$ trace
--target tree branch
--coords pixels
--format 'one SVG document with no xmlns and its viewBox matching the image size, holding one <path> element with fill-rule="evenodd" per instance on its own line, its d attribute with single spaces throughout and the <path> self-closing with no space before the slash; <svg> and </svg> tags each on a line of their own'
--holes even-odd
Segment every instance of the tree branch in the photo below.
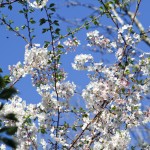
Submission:
<svg viewBox="0 0 150 150">
<path fill-rule="evenodd" d="M 6 5 L 10 5 L 10 4 L 20 1 L 18 0 L 14 0 L 9 2 L 0 3 L 0 7 L 2 7 Z"/>
</svg>

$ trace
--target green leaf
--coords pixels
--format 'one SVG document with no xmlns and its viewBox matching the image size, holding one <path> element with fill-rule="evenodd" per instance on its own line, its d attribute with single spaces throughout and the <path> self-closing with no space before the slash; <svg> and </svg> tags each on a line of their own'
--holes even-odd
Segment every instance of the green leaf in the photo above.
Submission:
<svg viewBox="0 0 150 150">
<path fill-rule="evenodd" d="M 73 125 L 72 130 L 77 131 L 76 127 L 74 126 Z"/>
<path fill-rule="evenodd" d="M 3 78 L 6 84 L 10 83 L 10 80 L 8 75 L 5 75 Z"/>
<path fill-rule="evenodd" d="M 125 88 L 123 88 L 120 90 L 124 93 L 125 92 Z"/>
<path fill-rule="evenodd" d="M 48 31 L 50 29 L 45 28 L 43 30 L 42 28 L 42 33 L 44 33 Z"/>
<path fill-rule="evenodd" d="M 41 18 L 40 21 L 40 25 L 43 25 L 47 20 L 45 18 Z"/>
<path fill-rule="evenodd" d="M 22 30 L 25 29 L 26 25 L 22 25 L 24 26 L 21 26 Z"/>
<path fill-rule="evenodd" d="M 63 46 L 59 44 L 57 47 L 57 48 L 61 48 L 59 49 L 64 48 Z"/>
<path fill-rule="evenodd" d="M 7 132 L 6 130 L 6 134 L 10 135 L 14 135 L 17 131 L 17 127 L 8 127 Z"/>
<path fill-rule="evenodd" d="M 16 114 L 10 113 L 5 116 L 4 117 L 9 120 L 15 121 L 19 121 L 18 120 L 15 115 Z"/>
<path fill-rule="evenodd" d="M 125 74 L 128 75 L 130 74 L 130 70 L 125 70 Z"/>
<path fill-rule="evenodd" d="M 4 127 L 0 129 L 0 133 L 5 132 L 6 132 L 6 134 L 10 135 L 14 135 L 17 131 L 17 127 Z"/>
<path fill-rule="evenodd" d="M 5 80 L 0 76 L 0 90 L 6 86 Z"/>
<path fill-rule="evenodd" d="M 42 128 L 41 127 L 40 132 L 43 134 L 47 133 L 45 129 L 46 128 Z"/>
<path fill-rule="evenodd" d="M 8 8 L 10 10 L 12 10 L 12 5 L 9 5 Z"/>
<path fill-rule="evenodd" d="M 9 146 L 13 148 L 17 148 L 17 143 L 13 140 L 8 138 L 2 137 L 0 140 L 4 142 L 7 146 Z"/>
<path fill-rule="evenodd" d="M 115 111 L 116 110 L 116 106 L 113 106 L 111 109 Z"/>
<path fill-rule="evenodd" d="M 34 35 L 33 34 L 31 38 L 33 39 L 37 36 Z"/>
<path fill-rule="evenodd" d="M 54 8 L 50 8 L 51 11 L 55 12 L 57 10 Z"/>
<path fill-rule="evenodd" d="M 45 41 L 44 48 L 47 48 L 50 43 L 49 41 Z"/>
<path fill-rule="evenodd" d="M 60 33 L 60 29 L 58 27 L 55 31 L 55 32 L 58 36 Z"/>
<path fill-rule="evenodd" d="M 12 87 L 8 88 L 6 88 L 3 90 L 2 91 L 0 94 L 0 99 L 4 99 L 8 100 L 10 98 L 15 94 L 17 93 L 16 89 Z"/>
<path fill-rule="evenodd" d="M 0 112 L 3 108 L 4 104 L 0 104 Z M 0 121 L 1 123 L 1 119 Z"/>
<path fill-rule="evenodd" d="M 101 5 L 100 8 L 99 8 L 102 13 L 104 10 L 104 9 Z"/>
<path fill-rule="evenodd" d="M 20 13 L 24 13 L 21 9 L 19 12 Z"/>
<path fill-rule="evenodd" d="M 15 30 L 18 31 L 19 31 L 19 27 L 15 27 Z"/>
<path fill-rule="evenodd" d="M 30 18 L 30 22 L 31 24 L 35 24 L 36 22 L 32 19 L 34 18 Z"/>
<path fill-rule="evenodd" d="M 56 6 L 54 5 L 56 4 L 52 3 L 48 6 L 51 7 Z"/>
<path fill-rule="evenodd" d="M 31 121 L 30 116 L 28 116 L 25 121 L 25 123 L 30 124 L 32 123 L 32 119 Z"/>
<path fill-rule="evenodd" d="M 86 113 L 81 116 L 87 118 L 88 116 Z"/>
<path fill-rule="evenodd" d="M 57 26 L 59 26 L 58 20 L 55 20 L 53 23 Z"/>
</svg>

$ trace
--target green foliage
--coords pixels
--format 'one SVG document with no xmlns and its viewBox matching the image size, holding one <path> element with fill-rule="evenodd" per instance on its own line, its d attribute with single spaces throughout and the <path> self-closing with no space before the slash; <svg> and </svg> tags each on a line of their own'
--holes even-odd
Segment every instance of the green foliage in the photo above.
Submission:
<svg viewBox="0 0 150 150">
<path fill-rule="evenodd" d="M 45 18 L 41 18 L 39 22 L 40 22 L 40 25 L 44 25 L 42 24 L 46 23 L 47 20 Z"/>
<path fill-rule="evenodd" d="M 9 135 L 14 135 L 17 130 L 17 127 L 13 127 L 9 126 L 10 127 L 4 127 L 0 129 L 0 133 L 4 132 Z"/>
<path fill-rule="evenodd" d="M 17 148 L 17 142 L 14 141 L 14 140 L 4 137 L 0 137 L 0 141 L 1 141 L 8 146 L 12 147 L 13 148 Z"/>
<path fill-rule="evenodd" d="M 8 146 L 12 147 L 10 148 L 15 148 L 17 147 L 17 143 L 12 139 L 9 137 L 15 134 L 17 130 L 17 127 L 13 126 L 5 126 L 4 121 L 3 123 L 3 119 L 7 120 L 18 121 L 16 117 L 15 118 L 15 114 L 11 113 L 5 115 L 1 115 L 2 117 L 0 119 L 0 142 L 2 142 Z M 9 76 L 1 76 L 1 74 L 0 75 L 0 99 L 4 101 L 4 100 L 8 100 L 8 99 L 12 98 L 13 95 L 17 93 L 17 91 L 14 87 L 10 86 L 9 85 L 10 81 Z M 3 108 L 5 104 L 3 102 L 0 106 L 0 114 L 3 110 Z M 0 67 L 0 74 L 1 72 L 2 74 L 2 69 Z M 8 136 L 5 136 L 6 135 Z"/>
<path fill-rule="evenodd" d="M 9 120 L 15 121 L 19 121 L 18 120 L 13 113 L 8 113 L 10 114 L 5 115 L 5 118 Z"/>
<path fill-rule="evenodd" d="M 0 99 L 6 99 L 6 100 L 10 98 L 15 94 L 16 94 L 16 89 L 12 87 L 7 88 L 3 89 L 0 93 Z"/>
</svg>

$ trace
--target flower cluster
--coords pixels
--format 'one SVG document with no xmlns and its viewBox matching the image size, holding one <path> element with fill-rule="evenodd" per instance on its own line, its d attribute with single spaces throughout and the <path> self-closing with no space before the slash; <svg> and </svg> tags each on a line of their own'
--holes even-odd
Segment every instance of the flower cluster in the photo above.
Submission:
<svg viewBox="0 0 150 150">
<path fill-rule="evenodd" d="M 74 63 L 72 65 L 73 68 L 77 70 L 85 70 L 87 67 L 86 63 L 87 64 L 88 63 L 92 63 L 93 59 L 92 55 L 90 54 L 79 54 L 81 55 L 76 55 L 75 60 L 74 58 Z"/>
<path fill-rule="evenodd" d="M 66 99 L 70 99 L 74 94 L 74 93 L 76 86 L 74 83 L 70 83 L 69 81 L 67 82 L 61 83 L 57 83 L 56 88 L 57 86 L 57 90 L 59 97 L 61 97 Z"/>
<path fill-rule="evenodd" d="M 110 42 L 110 40 L 102 35 L 101 36 L 98 30 L 96 30 L 94 31 L 88 32 L 87 35 L 88 44 L 86 45 L 90 47 L 95 46 L 102 49 L 106 49 L 109 53 L 113 51 L 111 50 L 114 48 L 116 48 L 116 43 L 114 42 Z"/>
<path fill-rule="evenodd" d="M 10 66 L 9 65 L 10 75 L 11 73 L 10 79 L 12 82 L 17 80 L 22 77 L 25 77 L 28 71 L 29 71 L 27 67 L 25 67 L 20 63 L 22 62 L 18 62 L 16 65 Z"/>
<path fill-rule="evenodd" d="M 41 48 L 35 47 L 35 46 L 30 49 L 28 49 L 28 44 L 25 48 L 25 52 L 24 65 L 25 65 L 31 68 L 32 70 L 32 68 L 39 69 L 39 70 L 45 68 L 43 67 L 47 66 L 48 62 L 50 58 L 50 56 L 48 54 L 48 50 L 45 48 Z"/>
<path fill-rule="evenodd" d="M 63 42 L 64 46 L 65 46 L 67 51 L 71 49 L 74 49 L 82 43 L 79 42 L 81 41 L 76 38 L 71 39 L 69 38 L 68 38 L 67 40 Z"/>
<path fill-rule="evenodd" d="M 47 4 L 48 0 L 40 0 L 32 2 L 29 1 L 31 0 L 27 0 L 27 1 L 31 7 L 39 9 L 43 8 L 43 7 Z"/>
<path fill-rule="evenodd" d="M 83 90 L 82 95 L 85 100 L 87 100 L 87 107 L 98 111 L 99 110 L 105 106 L 107 104 L 112 102 L 110 101 L 114 101 L 113 100 L 118 98 L 119 96 L 119 94 L 117 92 L 117 87 L 118 86 L 114 87 L 114 83 L 113 82 L 108 80 L 107 82 L 103 80 L 101 80 L 99 81 L 91 82 L 87 85 L 86 90 Z"/>
<path fill-rule="evenodd" d="M 135 44 L 139 43 L 141 39 L 139 34 L 136 33 L 132 34 L 132 27 L 133 29 L 132 25 L 127 25 L 129 24 L 125 25 L 120 28 L 119 27 L 118 34 L 118 42 L 120 43 L 124 43 L 125 41 L 126 44 L 134 47 L 135 45 Z"/>
<path fill-rule="evenodd" d="M 17 150 L 22 149 L 29 149 L 30 145 L 35 144 L 36 147 L 37 133 L 37 128 L 35 124 L 31 121 L 31 118 L 33 118 L 35 119 L 37 113 L 35 112 L 34 114 L 29 111 L 25 101 L 23 101 L 20 97 L 16 96 L 11 99 L 11 103 L 4 106 L 3 113 L 4 114 L 14 113 L 19 121 L 20 122 L 16 122 L 4 120 L 5 125 L 8 126 L 17 126 L 18 128 L 16 135 L 17 139 L 17 140 L 19 143 Z M 32 117 L 30 118 L 30 116 Z"/>
<path fill-rule="evenodd" d="M 98 139 L 100 140 L 98 142 L 94 142 L 94 144 L 93 149 L 95 150 L 99 150 L 101 149 L 106 150 L 110 149 L 114 150 L 117 149 L 119 150 L 120 148 L 124 150 L 126 149 L 128 144 L 129 144 L 130 140 L 130 136 L 128 132 L 124 130 L 125 131 L 121 131 L 115 132 L 117 133 L 113 136 L 112 136 L 110 140 L 104 139 L 106 140 L 102 139 Z"/>
<path fill-rule="evenodd" d="M 16 65 L 10 66 L 9 65 L 9 69 L 11 73 L 10 79 L 12 80 L 10 81 L 15 81 L 22 77 L 25 77 L 27 74 L 36 75 L 35 69 L 36 70 L 41 70 L 45 68 L 47 68 L 48 63 L 50 59 L 54 56 L 48 54 L 48 50 L 44 48 L 39 48 L 36 46 L 34 46 L 30 49 L 28 49 L 29 45 L 28 44 L 25 48 L 25 54 L 24 61 L 24 65 L 21 64 L 21 62 L 18 62 Z"/>
<path fill-rule="evenodd" d="M 99 31 L 95 30 L 95 31 L 87 33 L 87 39 L 89 40 L 90 44 L 87 45 L 89 46 L 96 45 L 103 48 L 106 48 L 107 46 L 110 42 L 110 40 L 106 38 L 104 38 L 104 36 L 99 34 Z"/>
</svg>

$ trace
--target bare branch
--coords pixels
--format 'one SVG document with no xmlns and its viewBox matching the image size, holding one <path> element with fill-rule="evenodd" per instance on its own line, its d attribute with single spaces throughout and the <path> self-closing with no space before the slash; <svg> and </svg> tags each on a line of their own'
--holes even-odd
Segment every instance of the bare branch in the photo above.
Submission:
<svg viewBox="0 0 150 150">
<path fill-rule="evenodd" d="M 0 3 L 0 7 L 4 7 L 3 6 L 12 4 L 19 1 L 20 0 L 15 0 L 11 1 L 2 3 Z"/>
</svg>

